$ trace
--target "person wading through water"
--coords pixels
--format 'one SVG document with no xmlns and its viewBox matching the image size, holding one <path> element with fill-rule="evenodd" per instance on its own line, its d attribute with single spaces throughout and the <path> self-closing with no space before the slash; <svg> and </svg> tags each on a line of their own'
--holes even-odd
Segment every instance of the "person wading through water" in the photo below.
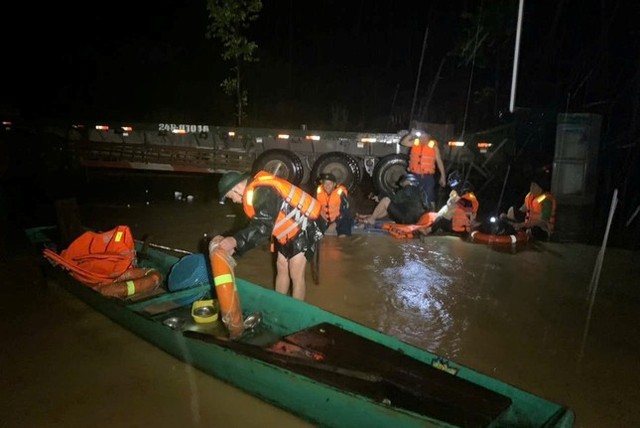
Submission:
<svg viewBox="0 0 640 428">
<path fill-rule="evenodd" d="M 319 184 L 316 191 L 316 198 L 321 203 L 322 209 L 321 214 L 328 224 L 328 228 L 325 234 L 336 234 L 340 237 L 350 236 L 352 234 L 353 218 L 350 212 L 350 206 L 348 196 L 348 191 L 345 186 L 338 184 L 335 175 L 330 173 L 324 173 L 319 176 L 318 180 Z"/>
<path fill-rule="evenodd" d="M 264 170 L 251 177 L 250 173 L 226 172 L 220 179 L 218 186 L 221 204 L 228 198 L 235 203 L 242 204 L 249 221 L 249 225 L 230 236 L 218 235 L 212 239 L 209 245 L 210 254 L 217 245 L 229 252 L 240 255 L 271 238 L 273 252 L 277 253 L 275 290 L 283 294 L 289 294 L 290 288 L 292 297 L 304 301 L 306 292 L 305 273 L 307 261 L 312 258 L 317 248 L 316 244 L 323 236 L 327 224 L 322 216 L 320 203 L 310 195 L 284 179 L 272 175 Z"/>
<path fill-rule="evenodd" d="M 440 187 L 445 187 L 446 183 L 446 177 L 445 168 L 439 150 L 438 142 L 423 130 L 413 129 L 400 140 L 400 145 L 410 148 L 409 159 L 408 172 L 416 176 L 422 188 L 426 193 L 427 200 L 429 201 L 429 211 L 436 211 L 436 183 L 435 176 L 437 167 L 439 174 L 439 183 Z"/>
</svg>

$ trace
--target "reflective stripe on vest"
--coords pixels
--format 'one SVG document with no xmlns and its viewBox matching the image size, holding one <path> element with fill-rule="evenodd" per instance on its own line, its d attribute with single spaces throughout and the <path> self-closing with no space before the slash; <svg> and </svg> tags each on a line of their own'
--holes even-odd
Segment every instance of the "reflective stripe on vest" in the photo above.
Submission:
<svg viewBox="0 0 640 428">
<path fill-rule="evenodd" d="M 286 243 L 288 240 L 297 235 L 300 229 L 305 229 L 309 219 L 314 220 L 320 216 L 321 207 L 317 200 L 303 190 L 280 178 L 272 175 L 264 171 L 260 171 L 246 187 L 243 198 L 243 207 L 246 214 L 252 220 L 255 216 L 255 209 L 253 205 L 253 199 L 255 187 L 266 186 L 273 188 L 283 199 L 283 203 L 281 207 L 272 232 L 272 236 L 282 244 Z M 288 213 L 286 212 L 288 207 L 293 208 Z"/>
<path fill-rule="evenodd" d="M 546 220 L 549 226 L 549 233 L 554 231 L 556 205 L 555 198 L 550 193 L 546 192 L 536 197 L 530 194 L 529 192 L 525 198 L 525 205 L 527 208 L 527 213 L 526 217 L 527 221 L 545 221 L 542 218 L 542 205 L 543 201 L 547 200 L 551 202 L 551 211 L 550 218 Z"/>
<path fill-rule="evenodd" d="M 409 161 L 409 171 L 418 174 L 435 174 L 436 150 L 435 148 L 436 144 L 435 140 L 429 140 L 429 142 L 425 144 L 421 144 L 419 139 L 414 139 L 414 145 L 410 148 Z"/>
</svg>

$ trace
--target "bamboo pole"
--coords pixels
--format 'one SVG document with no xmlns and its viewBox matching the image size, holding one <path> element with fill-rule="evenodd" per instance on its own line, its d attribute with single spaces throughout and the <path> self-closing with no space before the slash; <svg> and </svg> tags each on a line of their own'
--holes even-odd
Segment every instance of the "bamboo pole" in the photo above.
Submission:
<svg viewBox="0 0 640 428">
<path fill-rule="evenodd" d="M 598 254 L 591 281 L 588 289 L 589 297 L 589 304 L 587 318 L 582 340 L 579 358 L 579 364 L 582 359 L 584 354 L 584 350 L 589 329 L 597 288 L 599 281 L 602 264 L 604 259 L 604 255 L 608 239 L 610 229 L 613 217 L 617 204 L 618 198 L 617 200 L 618 189 L 615 189 L 613 195 L 607 224 L 601 248 Z"/>
</svg>

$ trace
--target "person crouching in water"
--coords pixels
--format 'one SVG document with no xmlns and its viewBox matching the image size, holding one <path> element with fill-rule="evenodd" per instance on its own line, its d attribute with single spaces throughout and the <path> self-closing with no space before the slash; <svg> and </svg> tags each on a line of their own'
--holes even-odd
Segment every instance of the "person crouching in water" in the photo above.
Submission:
<svg viewBox="0 0 640 428">
<path fill-rule="evenodd" d="M 389 196 L 382 197 L 371 214 L 367 215 L 358 214 L 358 221 L 367 225 L 375 225 L 377 220 L 388 217 L 393 221 L 399 224 L 416 224 L 420 218 L 429 208 L 429 202 L 418 178 L 414 174 L 408 173 L 401 177 L 399 184 L 399 189 Z"/>
<path fill-rule="evenodd" d="M 311 260 L 317 248 L 316 243 L 321 239 L 326 228 L 326 222 L 322 216 L 320 203 L 313 197 L 284 179 L 272 175 L 264 170 L 252 177 L 247 173 L 229 172 L 224 174 L 218 184 L 221 204 L 228 198 L 235 203 L 242 204 L 249 221 L 248 225 L 231 236 L 219 235 L 213 238 L 209 246 L 210 254 L 217 245 L 232 254 L 236 252 L 240 255 L 272 238 L 272 251 L 277 252 L 275 288 L 277 292 L 288 294 L 291 288 L 292 297 L 304 301 L 306 292 L 305 273 L 307 261 Z"/>
<path fill-rule="evenodd" d="M 324 173 L 319 176 L 318 180 L 319 184 L 316 193 L 316 198 L 322 206 L 321 214 L 327 223 L 328 227 L 324 234 L 336 234 L 340 237 L 351 236 L 352 232 L 353 219 L 349 210 L 348 190 L 342 184 L 337 184 L 337 180 L 334 174 L 328 173 Z"/>
</svg>

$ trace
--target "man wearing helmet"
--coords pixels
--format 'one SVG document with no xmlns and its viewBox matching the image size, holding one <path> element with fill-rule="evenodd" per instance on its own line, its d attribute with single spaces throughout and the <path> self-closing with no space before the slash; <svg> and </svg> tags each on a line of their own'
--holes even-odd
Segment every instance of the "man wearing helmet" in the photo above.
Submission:
<svg viewBox="0 0 640 428">
<path fill-rule="evenodd" d="M 352 228 L 353 220 L 349 209 L 348 190 L 342 185 L 337 183 L 335 175 L 331 173 L 322 173 L 318 178 L 319 184 L 316 191 L 316 198 L 322 207 L 321 214 L 329 226 L 324 234 L 336 234 L 340 237 L 350 236 L 352 232 Z"/>
<path fill-rule="evenodd" d="M 409 133 L 402 137 L 400 141 L 400 145 L 410 148 L 408 171 L 417 177 L 424 191 L 429 202 L 429 207 L 431 211 L 435 211 L 436 191 L 436 183 L 435 179 L 436 167 L 440 174 L 439 181 L 440 186 L 444 187 L 446 183 L 446 177 L 444 165 L 441 157 L 437 141 L 428 134 L 422 130 L 412 129 Z"/>
<path fill-rule="evenodd" d="M 371 214 L 367 215 L 362 215 L 358 214 L 358 220 L 363 223 L 370 225 L 374 225 L 377 220 L 387 217 L 399 224 L 415 224 L 418 220 L 428 209 L 428 202 L 425 192 L 420 186 L 420 181 L 415 175 L 409 173 L 400 178 L 398 190 L 389 196 L 384 196 L 378 203 Z"/>
<path fill-rule="evenodd" d="M 252 177 L 248 174 L 232 171 L 224 174 L 218 184 L 220 202 L 230 199 L 235 203 L 242 204 L 249 221 L 248 225 L 231 236 L 224 237 L 220 235 L 213 238 L 209 246 L 210 253 L 218 246 L 231 253 L 236 252 L 240 255 L 271 238 L 272 250 L 277 253 L 275 287 L 278 292 L 288 295 L 290 288 L 292 297 L 303 301 L 306 293 L 305 273 L 306 262 L 312 258 L 316 249 L 316 242 L 321 239 L 326 228 L 326 222 L 320 214 L 321 208 L 317 200 L 289 182 L 262 170 Z"/>
</svg>

